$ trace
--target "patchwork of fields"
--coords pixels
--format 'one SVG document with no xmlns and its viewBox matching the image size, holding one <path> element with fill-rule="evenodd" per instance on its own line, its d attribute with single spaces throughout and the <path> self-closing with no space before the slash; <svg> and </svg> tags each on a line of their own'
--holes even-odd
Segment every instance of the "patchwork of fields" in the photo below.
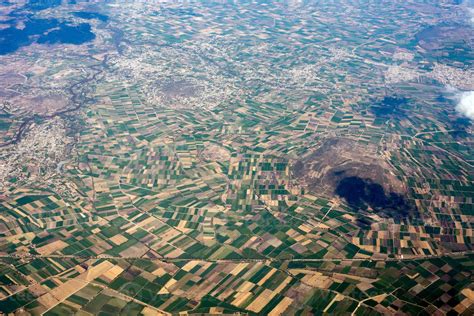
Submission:
<svg viewBox="0 0 474 316">
<path fill-rule="evenodd" d="M 67 6 L 53 6 L 35 13 L 42 18 L 88 19 L 95 37 L 92 42 L 76 46 L 32 44 L 0 59 L 6 78 L 17 80 L 0 95 L 14 94 L 15 112 L 7 102 L 0 107 L 0 244 L 0 312 L 39 315 L 106 315 L 213 314 L 274 315 L 351 314 L 470 315 L 474 313 L 474 205 L 472 121 L 455 111 L 455 100 L 445 86 L 474 90 L 468 59 L 463 60 L 470 50 L 453 34 L 448 44 L 438 28 L 445 30 L 444 21 L 458 21 L 452 28 L 466 32 L 461 8 L 448 4 L 391 3 L 378 2 L 366 8 L 349 1 L 304 6 L 240 4 L 172 4 L 154 7 L 144 3 L 76 5 L 75 10 L 87 8 L 91 14 L 71 14 Z M 27 109 L 28 100 L 41 100 L 36 108 Z M 15 78 L 9 65 L 23 65 Z M 51 101 L 61 109 L 44 109 Z M 441 25 L 425 31 L 426 24 Z M 38 57 L 38 50 L 52 58 Z"/>
</svg>

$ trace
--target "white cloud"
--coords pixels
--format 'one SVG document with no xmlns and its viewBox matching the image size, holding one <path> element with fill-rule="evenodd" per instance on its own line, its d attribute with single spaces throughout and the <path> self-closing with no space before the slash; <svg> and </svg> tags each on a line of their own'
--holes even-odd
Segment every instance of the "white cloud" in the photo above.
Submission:
<svg viewBox="0 0 474 316">
<path fill-rule="evenodd" d="M 472 8 L 468 7 L 467 10 L 470 18 L 470 22 L 473 26 L 474 24 L 474 8 Z"/>
<path fill-rule="evenodd" d="M 474 91 L 466 91 L 468 92 L 463 92 L 458 94 L 458 103 L 456 107 L 456 110 L 460 113 L 474 121 Z"/>
</svg>

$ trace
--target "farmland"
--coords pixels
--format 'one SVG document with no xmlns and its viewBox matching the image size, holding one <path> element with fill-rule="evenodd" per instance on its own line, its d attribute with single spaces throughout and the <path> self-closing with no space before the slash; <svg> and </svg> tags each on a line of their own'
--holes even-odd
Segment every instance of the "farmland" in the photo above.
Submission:
<svg viewBox="0 0 474 316">
<path fill-rule="evenodd" d="M 62 5 L 27 11 L 41 19 L 67 19 L 67 23 L 90 23 L 94 36 L 84 43 L 31 43 L 0 57 L 0 81 L 14 83 L 0 90 L 0 142 L 0 312 L 37 315 L 102 314 L 112 315 L 211 314 L 275 315 L 346 314 L 470 315 L 474 313 L 473 265 L 474 261 L 474 158 L 471 120 L 456 110 L 456 91 L 474 90 L 473 73 L 464 57 L 471 52 L 456 35 L 446 41 L 444 22 L 452 19 L 456 29 L 469 34 L 463 5 L 377 2 L 365 8 L 352 2 L 341 1 L 313 4 L 177 4 L 114 3 Z M 4 13 L 27 9 L 0 5 Z"/>
</svg>

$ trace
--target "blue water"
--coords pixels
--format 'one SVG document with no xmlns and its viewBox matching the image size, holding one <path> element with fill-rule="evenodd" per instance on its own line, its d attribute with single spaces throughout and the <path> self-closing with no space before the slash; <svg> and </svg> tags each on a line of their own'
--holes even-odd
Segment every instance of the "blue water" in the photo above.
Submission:
<svg viewBox="0 0 474 316">
<path fill-rule="evenodd" d="M 10 27 L 0 30 L 0 55 L 12 53 L 23 47 L 28 46 L 34 43 L 45 44 L 72 44 L 79 45 L 94 40 L 96 36 L 93 32 L 89 23 L 83 23 L 76 25 L 57 19 L 47 19 L 35 18 L 31 12 L 57 6 L 61 4 L 61 0 L 32 0 L 20 8 L 10 13 L 11 19 L 4 22 Z M 108 17 L 99 13 L 87 12 L 75 12 L 74 15 L 87 19 L 98 19 L 102 21 L 107 21 Z M 19 18 L 24 22 L 25 26 L 22 30 L 15 27 Z"/>
<path fill-rule="evenodd" d="M 24 7 L 25 9 L 34 10 L 42 10 L 54 7 L 61 5 L 62 1 L 60 0 L 30 0 Z"/>
<path fill-rule="evenodd" d="M 6 29 L 0 30 L 0 55 L 3 55 L 14 52 L 20 48 L 20 47 L 30 45 L 32 42 L 28 36 L 28 34 L 22 30 L 20 30 L 11 27 Z"/>
<path fill-rule="evenodd" d="M 52 44 L 63 43 L 68 44 L 72 44 L 79 45 L 92 40 L 95 38 L 95 34 L 91 32 L 91 26 L 87 23 L 82 23 L 76 26 L 70 26 L 66 24 L 60 24 L 60 29 L 51 31 L 45 35 L 40 36 L 36 43 L 45 44 L 43 43 Z"/>
</svg>

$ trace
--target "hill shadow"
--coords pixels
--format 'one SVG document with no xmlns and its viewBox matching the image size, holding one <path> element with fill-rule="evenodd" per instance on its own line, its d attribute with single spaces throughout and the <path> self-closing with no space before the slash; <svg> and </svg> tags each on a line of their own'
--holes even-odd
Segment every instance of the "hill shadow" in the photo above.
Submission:
<svg viewBox="0 0 474 316">
<path fill-rule="evenodd" d="M 403 97 L 389 96 L 385 96 L 382 100 L 370 108 L 370 109 L 374 114 L 377 117 L 385 118 L 399 116 L 397 117 L 401 117 L 405 116 L 404 108 L 408 103 L 408 98 Z"/>
<path fill-rule="evenodd" d="M 406 199 L 403 195 L 393 192 L 385 192 L 384 188 L 379 184 L 369 179 L 365 179 L 355 176 L 350 176 L 340 180 L 335 189 L 335 194 L 344 199 L 351 206 L 358 209 L 366 210 L 370 208 L 376 213 L 383 216 L 388 216 L 394 218 L 402 218 L 413 214 L 415 206 Z"/>
</svg>

